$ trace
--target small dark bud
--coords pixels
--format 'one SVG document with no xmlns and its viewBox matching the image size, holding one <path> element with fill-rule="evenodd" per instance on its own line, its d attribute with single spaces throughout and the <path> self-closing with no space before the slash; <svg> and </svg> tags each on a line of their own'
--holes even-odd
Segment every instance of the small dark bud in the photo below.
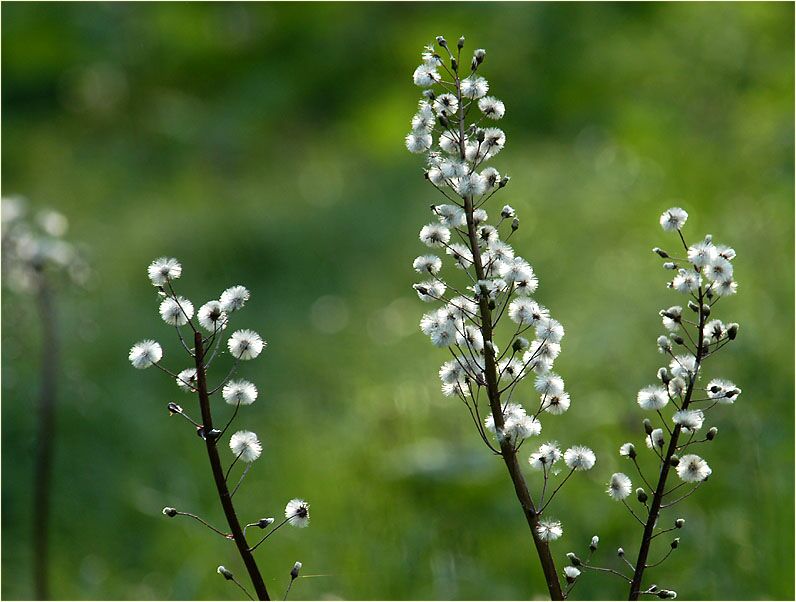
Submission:
<svg viewBox="0 0 796 602">
<path fill-rule="evenodd" d="M 449 124 L 449 121 L 446 115 L 443 113 L 438 116 L 438 121 L 440 125 L 444 128 L 447 128 Z"/>
<path fill-rule="evenodd" d="M 198 426 L 196 432 L 198 436 L 204 440 L 205 438 L 205 430 L 203 426 L 200 426 L 199 428 Z"/>
<path fill-rule="evenodd" d="M 699 305 L 694 302 L 693 300 L 689 300 L 688 303 L 688 308 L 692 310 L 693 312 L 698 313 L 699 311 Z"/>
<path fill-rule="evenodd" d="M 637 458 L 637 453 L 635 449 L 635 447 L 632 443 L 628 443 L 627 446 L 627 454 L 628 458 L 633 459 Z"/>
<path fill-rule="evenodd" d="M 177 404 L 173 402 L 169 402 L 167 407 L 168 409 L 169 415 L 178 414 L 182 414 L 183 411 L 181 407 Z"/>
<path fill-rule="evenodd" d="M 518 230 L 519 226 L 519 218 L 515 217 L 512 221 L 511 226 L 512 231 L 514 231 Z"/>
<path fill-rule="evenodd" d="M 683 527 L 685 523 L 685 519 L 681 518 L 679 518 L 675 520 L 675 528 L 677 528 L 679 529 Z"/>
<path fill-rule="evenodd" d="M 483 143 L 485 139 L 485 131 L 482 129 L 478 129 L 476 135 L 476 139 L 479 143 Z"/>
<path fill-rule="evenodd" d="M 707 304 L 703 304 L 702 307 L 702 312 L 705 317 L 710 316 L 711 311 L 711 307 Z"/>
<path fill-rule="evenodd" d="M 512 351 L 519 352 L 527 348 L 528 348 L 529 344 L 528 340 L 523 337 L 517 337 L 512 344 Z"/>
<path fill-rule="evenodd" d="M 475 58 L 473 58 L 471 62 L 471 71 L 476 71 L 478 67 L 478 63 L 479 64 Z"/>
<path fill-rule="evenodd" d="M 274 523 L 274 518 L 268 517 L 270 518 L 264 518 L 260 519 L 257 523 L 257 526 L 262 529 L 266 528 L 270 525 Z"/>
<path fill-rule="evenodd" d="M 648 496 L 644 489 L 639 487 L 636 491 L 636 496 L 638 500 L 640 503 L 644 503 L 648 500 Z"/>
<path fill-rule="evenodd" d="M 679 345 L 683 345 L 684 344 L 684 340 L 681 336 L 677 335 L 671 335 L 671 338 L 675 343 Z"/>
<path fill-rule="evenodd" d="M 458 62 L 455 58 L 451 58 L 451 66 L 454 72 L 458 70 Z"/>
<path fill-rule="evenodd" d="M 437 42 L 440 47 L 447 48 L 447 42 L 443 36 L 437 36 L 436 39 Z"/>
<path fill-rule="evenodd" d="M 465 37 L 463 36 L 461 36 L 458 40 L 457 44 L 457 48 L 461 50 L 464 46 L 465 41 Z"/>
<path fill-rule="evenodd" d="M 739 324 L 735 323 L 730 323 L 727 327 L 727 336 L 729 340 L 734 340 L 738 334 Z"/>
<path fill-rule="evenodd" d="M 590 543 L 589 548 L 592 552 L 596 551 L 599 543 L 599 537 L 595 535 L 596 536 L 593 536 Z"/>
<path fill-rule="evenodd" d="M 221 433 L 222 432 L 218 429 L 212 429 L 206 433 L 206 439 L 211 441 L 215 441 L 220 437 Z"/>
<path fill-rule="evenodd" d="M 643 426 L 644 430 L 647 435 L 651 435 L 654 429 L 650 421 L 650 420 L 645 418 L 643 421 Z"/>
<path fill-rule="evenodd" d="M 715 427 L 711 427 L 707 432 L 706 434 L 706 438 L 708 441 L 712 441 L 716 436 L 719 430 Z"/>
<path fill-rule="evenodd" d="M 672 549 L 676 549 L 679 545 L 680 537 L 676 538 L 670 544 Z"/>
<path fill-rule="evenodd" d="M 169 507 L 164 507 L 162 511 L 162 513 L 166 516 L 170 517 L 174 517 L 177 515 L 177 511 L 175 508 Z"/>
<path fill-rule="evenodd" d="M 474 53 L 474 57 L 478 63 L 479 64 L 480 64 L 484 61 L 486 51 L 483 49 L 477 49 Z"/>
<path fill-rule="evenodd" d="M 495 300 L 491 299 L 490 298 L 488 305 L 490 310 L 494 310 L 496 306 Z"/>
<path fill-rule="evenodd" d="M 415 290 L 421 294 L 426 295 L 428 294 L 428 289 L 421 285 L 418 284 L 414 285 Z"/>
<path fill-rule="evenodd" d="M 582 564 L 581 560 L 573 553 L 571 552 L 566 554 L 566 555 L 569 560 L 571 565 L 576 567 L 581 565 Z"/>
<path fill-rule="evenodd" d="M 670 459 L 670 465 L 674 467 L 678 465 L 680 460 L 679 461 L 679 457 L 675 454 L 673 454 Z"/>
<path fill-rule="evenodd" d="M 663 266 L 664 269 L 673 270 L 678 268 L 677 264 L 673 262 L 665 262 L 664 261 Z"/>
<path fill-rule="evenodd" d="M 664 366 L 658 370 L 657 376 L 664 385 L 668 385 L 668 383 L 672 380 L 667 370 Z"/>
<path fill-rule="evenodd" d="M 219 566 L 217 569 L 217 573 L 221 575 L 227 580 L 233 580 L 234 578 L 232 572 L 227 569 L 223 566 Z"/>
<path fill-rule="evenodd" d="M 504 187 L 508 184 L 510 180 L 510 176 L 504 176 L 501 180 L 500 185 L 499 183 L 499 188 L 503 188 Z"/>
<path fill-rule="evenodd" d="M 299 575 L 299 573 L 302 567 L 303 566 L 301 562 L 298 561 L 294 563 L 293 567 L 290 572 L 291 580 L 295 580 Z"/>
<path fill-rule="evenodd" d="M 653 252 L 659 255 L 660 257 L 665 258 L 669 258 L 669 257 L 668 253 L 667 253 L 658 247 L 654 247 L 656 248 L 653 248 Z"/>
<path fill-rule="evenodd" d="M 431 101 L 435 100 L 436 96 L 434 92 L 433 91 L 429 89 L 424 91 L 422 95 Z"/>
<path fill-rule="evenodd" d="M 625 553 L 623 549 L 624 548 L 618 548 L 617 553 L 618 557 L 624 557 Z"/>
<path fill-rule="evenodd" d="M 714 294 L 712 288 L 708 288 L 706 292 L 706 297 L 707 295 L 708 300 L 712 300 L 714 296 Z"/>
<path fill-rule="evenodd" d="M 676 592 L 675 592 L 671 590 L 659 590 L 661 591 L 657 592 L 657 596 L 661 599 L 675 599 L 677 596 Z"/>
</svg>

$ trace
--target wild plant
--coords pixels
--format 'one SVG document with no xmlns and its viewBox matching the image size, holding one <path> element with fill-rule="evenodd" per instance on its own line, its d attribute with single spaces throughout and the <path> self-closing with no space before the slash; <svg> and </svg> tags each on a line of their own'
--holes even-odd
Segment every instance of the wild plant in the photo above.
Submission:
<svg viewBox="0 0 796 602">
<path fill-rule="evenodd" d="M 302 528 L 309 525 L 309 505 L 302 499 L 292 499 L 284 507 L 284 518 L 264 517 L 242 525 L 233 500 L 256 460 L 261 456 L 262 446 L 257 435 L 250 430 L 238 430 L 225 438 L 242 406 L 251 406 L 258 397 L 257 387 L 247 379 L 232 380 L 242 363 L 257 358 L 268 345 L 257 332 L 247 329 L 236 330 L 228 337 L 224 334 L 233 316 L 243 309 L 250 298 L 249 290 L 239 284 L 223 291 L 217 300 L 208 301 L 195 312 L 193 303 L 176 292 L 174 283 L 182 274 L 182 266 L 175 258 L 162 257 L 152 262 L 147 270 L 150 281 L 157 291 L 159 314 L 165 323 L 174 328 L 183 353 L 188 355 L 193 365 L 178 372 L 163 366 L 163 349 L 156 340 L 148 339 L 136 343 L 129 352 L 129 360 L 135 368 L 144 369 L 154 366 L 172 378 L 180 390 L 193 396 L 199 411 L 199 419 L 192 418 L 182 406 L 170 400 L 167 405 L 168 414 L 179 416 L 189 423 L 204 443 L 215 487 L 229 530 L 221 530 L 197 514 L 171 507 L 162 508 L 166 517 L 187 517 L 203 525 L 215 534 L 235 544 L 258 600 L 270 600 L 269 593 L 254 555 L 255 551 L 284 525 Z M 210 366 L 225 353 L 223 341 L 232 362 L 225 375 L 217 383 L 211 384 L 208 379 Z M 213 411 L 224 407 L 219 401 L 211 402 L 220 395 L 226 405 L 228 416 L 220 429 L 215 426 Z M 227 567 L 219 566 L 217 572 L 254 599 L 246 588 Z M 296 562 L 290 571 L 286 597 L 302 566 L 300 562 Z M 225 440 L 232 458 L 224 463 L 219 446 Z M 247 532 L 251 528 L 262 533 L 254 544 L 248 543 Z"/>
<path fill-rule="evenodd" d="M 619 570 L 592 565 L 591 558 L 595 548 L 591 547 L 585 561 L 572 553 L 568 554 L 572 576 L 577 579 L 580 569 L 591 569 L 612 574 L 624 580 L 629 586 L 629 600 L 637 600 L 642 595 L 671 599 L 677 596 L 675 590 L 645 583 L 646 571 L 662 564 L 680 545 L 680 537 L 670 537 L 673 532 L 679 533 L 686 524 L 685 519 L 674 513 L 674 508 L 700 488 L 713 474 L 708 462 L 695 452 L 715 439 L 719 429 L 706 426 L 710 411 L 735 403 L 742 390 L 729 380 L 716 377 L 704 383 L 705 363 L 737 338 L 739 327 L 737 323 L 725 323 L 715 317 L 718 301 L 735 294 L 738 286 L 733 276 L 734 248 L 714 243 L 711 234 L 689 245 L 681 231 L 688 218 L 686 211 L 675 206 L 660 216 L 660 224 L 665 232 L 676 232 L 682 253 L 670 253 L 656 246 L 652 251 L 664 260 L 663 268 L 675 274 L 667 283 L 667 287 L 686 298 L 685 306 L 675 305 L 659 310 L 665 334 L 659 336 L 656 343 L 667 364 L 657 370 L 657 383 L 641 388 L 636 397 L 637 404 L 651 416 L 643 420 L 644 442 L 648 452 L 640 455 L 632 441 L 622 444 L 618 452 L 630 462 L 642 485 L 634 490 L 631 478 L 622 472 L 611 475 L 607 492 L 612 499 L 621 502 L 642 530 L 635 563 L 629 560 L 623 547 L 616 552 L 623 563 Z M 673 471 L 679 482 L 669 485 L 669 478 Z M 657 556 L 650 561 L 652 547 L 658 547 Z M 627 502 L 633 496 L 636 510 Z M 663 523 L 664 512 L 669 515 Z"/>
<path fill-rule="evenodd" d="M 558 416 L 569 410 L 571 401 L 561 377 L 552 371 L 564 334 L 564 327 L 550 316 L 550 311 L 533 298 L 539 283 L 532 266 L 516 253 L 508 242 L 519 227 L 519 219 L 513 207 L 504 205 L 491 225 L 485 208 L 492 197 L 508 185 L 510 178 L 485 165 L 499 154 L 507 142 L 504 132 L 492 124 L 505 117 L 505 103 L 493 96 L 481 72 L 486 53 L 482 48 L 462 60 L 463 38 L 459 39 L 454 51 L 441 35 L 421 53 L 422 63 L 413 74 L 414 83 L 425 90 L 405 141 L 408 151 L 426 156 L 425 178 L 445 202 L 431 206 L 434 221 L 422 227 L 419 237 L 424 246 L 448 256 L 448 268 L 443 276 L 443 258 L 437 254 L 420 255 L 412 265 L 423 280 L 413 286 L 422 302 L 443 304 L 424 315 L 419 326 L 435 347 L 446 350 L 449 358 L 439 370 L 443 394 L 462 402 L 483 445 L 504 463 L 530 531 L 552 600 L 565 596 L 549 545 L 563 534 L 562 522 L 550 516 L 554 498 L 574 472 L 591 470 L 597 460 L 591 449 L 577 445 L 562 451 L 557 442 L 545 442 L 528 457 L 529 470 L 535 473 L 533 494 L 520 462 L 519 452 L 526 440 L 540 436 L 542 414 Z M 500 332 L 505 342 L 496 343 Z M 563 459 L 564 472 L 557 467 Z M 531 391 L 525 386 L 533 381 Z"/>
</svg>

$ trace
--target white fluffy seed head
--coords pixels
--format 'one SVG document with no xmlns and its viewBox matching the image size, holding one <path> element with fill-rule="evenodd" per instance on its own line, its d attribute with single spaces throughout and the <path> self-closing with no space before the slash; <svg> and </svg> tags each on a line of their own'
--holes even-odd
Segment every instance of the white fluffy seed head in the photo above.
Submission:
<svg viewBox="0 0 796 602">
<path fill-rule="evenodd" d="M 245 380 L 234 380 L 229 382 L 222 388 L 222 395 L 227 404 L 234 405 L 250 405 L 257 399 L 258 393 L 256 386 L 250 382 Z"/>
<path fill-rule="evenodd" d="M 574 446 L 571 448 L 567 449 L 564 455 L 564 461 L 569 468 L 578 471 L 586 471 L 591 469 L 596 462 L 596 457 L 593 451 L 587 447 L 583 446 Z"/>
<path fill-rule="evenodd" d="M 308 527 L 310 518 L 309 513 L 309 504 L 303 500 L 297 498 L 289 501 L 285 509 L 285 518 L 288 519 L 289 524 L 296 527 L 301 528 Z"/>
<path fill-rule="evenodd" d="M 233 333 L 228 341 L 228 348 L 233 357 L 242 360 L 250 360 L 255 358 L 260 354 L 267 344 L 257 333 L 251 330 L 238 330 Z"/>
<path fill-rule="evenodd" d="M 632 483 L 630 478 L 623 473 L 614 473 L 612 476 L 608 486 L 607 493 L 613 499 L 619 501 L 626 499 L 632 492 Z"/>
<path fill-rule="evenodd" d="M 169 297 L 163 300 L 159 307 L 159 312 L 163 320 L 168 324 L 174 326 L 184 326 L 193 317 L 194 311 L 194 306 L 189 300 L 181 296 Z"/>
<path fill-rule="evenodd" d="M 181 371 L 177 376 L 175 380 L 178 387 L 182 390 L 188 392 L 197 392 L 197 373 L 195 368 L 188 368 Z"/>
<path fill-rule="evenodd" d="M 163 286 L 169 281 L 178 279 L 182 272 L 182 267 L 176 258 L 161 257 L 153 261 L 149 266 L 147 270 L 148 276 L 151 282 L 155 286 Z"/>
<path fill-rule="evenodd" d="M 537 533 L 540 539 L 546 542 L 550 542 L 559 539 L 563 533 L 563 530 L 561 522 L 556 520 L 548 520 L 541 520 L 536 527 Z"/>
<path fill-rule="evenodd" d="M 688 218 L 688 213 L 679 207 L 674 207 L 663 212 L 659 219 L 660 224 L 664 231 L 671 231 L 680 230 L 685 224 Z"/>
<path fill-rule="evenodd" d="M 663 387 L 652 385 L 653 386 L 648 386 L 640 390 L 637 395 L 637 402 L 642 409 L 649 410 L 658 410 L 666 406 L 669 400 L 667 392 Z"/>
<path fill-rule="evenodd" d="M 153 340 L 144 340 L 135 344 L 131 349 L 129 353 L 128 358 L 132 365 L 138 369 L 144 369 L 149 367 L 154 363 L 158 362 L 162 359 L 163 353 L 162 348 L 159 343 Z"/>
<path fill-rule="evenodd" d="M 225 329 L 227 325 L 227 315 L 222 309 L 221 302 L 214 300 L 206 303 L 200 307 L 197 313 L 197 318 L 201 327 L 211 332 Z"/>
<path fill-rule="evenodd" d="M 248 431 L 238 431 L 231 436 L 229 445 L 232 452 L 243 461 L 249 463 L 254 461 L 260 457 L 262 451 L 262 447 L 255 433 Z"/>
<path fill-rule="evenodd" d="M 713 472 L 705 460 L 698 456 L 693 454 L 689 454 L 681 457 L 677 465 L 676 470 L 682 481 L 689 482 L 698 482 L 703 481 L 709 477 Z"/>
<path fill-rule="evenodd" d="M 239 310 L 244 307 L 245 303 L 250 299 L 250 291 L 241 285 L 236 285 L 225 290 L 220 297 L 220 302 L 221 310 L 228 313 Z"/>
</svg>

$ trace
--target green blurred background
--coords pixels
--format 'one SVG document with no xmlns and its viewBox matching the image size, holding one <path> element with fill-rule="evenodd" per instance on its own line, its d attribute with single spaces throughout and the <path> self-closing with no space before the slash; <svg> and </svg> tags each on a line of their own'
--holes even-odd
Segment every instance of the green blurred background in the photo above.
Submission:
<svg viewBox="0 0 796 602">
<path fill-rule="evenodd" d="M 641 529 L 602 492 L 612 471 L 627 470 L 616 454 L 620 442 L 641 440 L 635 392 L 655 378 L 660 308 L 678 302 L 649 248 L 677 246 L 656 224 L 660 212 L 676 203 L 691 212 L 685 234 L 694 240 L 707 232 L 736 248 L 740 294 L 719 304 L 718 318 L 742 323 L 740 340 L 709 365 L 707 375 L 733 378 L 745 390 L 735 407 L 721 407 L 712 421 L 722 432 L 704 453 L 715 471 L 710 483 L 677 510 L 688 520 L 680 549 L 649 578 L 692 599 L 794 599 L 793 430 L 793 66 L 794 7 L 789 3 L 625 4 L 2 4 L 3 190 L 61 210 L 71 221 L 70 239 L 89 245 L 95 275 L 88 290 L 62 289 L 58 301 L 65 351 L 60 394 L 52 537 L 52 595 L 70 599 L 235 599 L 241 594 L 214 573 L 221 562 L 246 579 L 232 546 L 186 520 L 168 521 L 159 510 L 169 504 L 223 524 L 201 443 L 184 422 L 165 416 L 165 401 L 194 404 L 160 373 L 134 371 L 125 357 L 132 342 L 151 336 L 163 342 L 168 366 L 187 367 L 170 329 L 159 320 L 144 268 L 156 255 L 176 255 L 185 265 L 179 289 L 198 304 L 241 282 L 254 294 L 236 324 L 258 329 L 271 343 L 264 354 L 241 371 L 261 388 L 261 397 L 238 421 L 260 434 L 265 450 L 236 499 L 243 518 L 277 515 L 293 495 L 312 502 L 311 528 L 285 530 L 257 552 L 269 587 L 280 596 L 294 559 L 306 567 L 291 598 L 524 599 L 546 595 L 524 522 L 502 465 L 485 451 L 460 403 L 441 397 L 436 371 L 446 354 L 431 347 L 416 325 L 426 306 L 413 295 L 411 261 L 422 249 L 416 235 L 436 197 L 422 178 L 421 161 L 402 147 L 419 92 L 410 79 L 422 46 L 440 33 L 488 50 L 484 73 L 506 105 L 507 148 L 492 164 L 514 179 L 491 209 L 511 201 L 523 222 L 513 242 L 541 276 L 538 297 L 568 329 L 558 368 L 574 402 L 569 414 L 544 419 L 544 440 L 588 444 L 599 454 L 596 469 L 572 479 L 554 505 L 566 533 L 552 548 L 559 562 L 570 549 L 583 553 L 593 533 L 602 536 L 599 563 L 617 567 L 616 546 L 635 554 Z M 2 597 L 31 597 L 30 502 L 39 330 L 30 299 L 6 293 L 3 298 L 2 411 Z M 626 587 L 613 577 L 591 574 L 574 590 L 573 598 L 624 597 Z"/>
</svg>

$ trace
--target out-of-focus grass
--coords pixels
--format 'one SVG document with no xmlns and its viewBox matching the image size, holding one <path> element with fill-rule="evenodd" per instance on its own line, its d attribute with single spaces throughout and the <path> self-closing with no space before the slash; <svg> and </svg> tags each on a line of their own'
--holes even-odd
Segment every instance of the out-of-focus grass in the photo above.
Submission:
<svg viewBox="0 0 796 602">
<path fill-rule="evenodd" d="M 312 527 L 286 531 L 258 553 L 270 587 L 280 593 L 296 558 L 306 567 L 291 596 L 298 598 L 524 598 L 545 593 L 523 521 L 501 465 L 482 448 L 462 407 L 439 394 L 436 370 L 446 355 L 430 347 L 415 326 L 426 307 L 413 296 L 410 262 L 422 250 L 415 236 L 436 198 L 422 180 L 419 160 L 402 150 L 402 139 L 418 95 L 409 78 L 421 46 L 439 32 L 489 50 L 484 68 L 494 93 L 506 101 L 508 146 L 493 164 L 514 177 L 503 198 L 517 207 L 523 224 L 512 242 L 542 278 L 538 297 L 568 329 L 558 364 L 574 400 L 570 413 L 544 420 L 545 438 L 588 444 L 599 453 L 596 469 L 571 481 L 555 504 L 566 531 L 553 552 L 583 551 L 594 532 L 602 536 L 601 562 L 611 564 L 618 545 L 634 554 L 639 532 L 602 491 L 610 473 L 621 468 L 615 449 L 625 440 L 639 440 L 638 388 L 651 382 L 661 359 L 654 350 L 659 308 L 678 302 L 649 248 L 675 245 L 657 226 L 658 213 L 675 203 L 691 212 L 686 234 L 695 239 L 707 232 L 736 248 L 739 295 L 720 304 L 719 318 L 741 322 L 741 336 L 708 370 L 733 379 L 745 390 L 738 403 L 715 414 L 721 434 L 705 453 L 716 474 L 679 512 L 688 520 L 680 550 L 650 578 L 692 599 L 791 599 L 793 594 L 793 463 L 793 5 L 784 4 L 386 4 L 374 5 L 124 4 L 3 4 L 3 188 L 69 214 L 73 236 L 93 249 L 94 285 L 88 292 L 62 292 L 59 302 L 67 348 L 61 394 L 53 531 L 53 594 L 66 599 L 228 598 L 237 595 L 213 570 L 220 563 L 244 574 L 232 547 L 187 522 L 165 520 L 159 508 L 170 504 L 222 522 L 199 441 L 184 424 L 165 417 L 165 401 L 190 402 L 162 375 L 132 370 L 125 358 L 130 344 L 144 337 L 159 337 L 174 368 L 187 366 L 169 329 L 159 320 L 143 268 L 158 254 L 177 255 L 186 267 L 180 290 L 198 303 L 241 281 L 254 293 L 238 324 L 258 329 L 269 341 L 269 350 L 243 370 L 261 388 L 261 397 L 239 421 L 260 434 L 266 449 L 236 499 L 245 518 L 276 515 L 291 496 L 312 501 Z M 8 294 L 3 297 L 2 512 L 2 595 L 8 599 L 30 597 L 30 484 L 38 331 L 28 300 Z M 577 585 L 576 597 L 599 599 L 624 595 L 622 585 L 598 574 Z"/>
</svg>

